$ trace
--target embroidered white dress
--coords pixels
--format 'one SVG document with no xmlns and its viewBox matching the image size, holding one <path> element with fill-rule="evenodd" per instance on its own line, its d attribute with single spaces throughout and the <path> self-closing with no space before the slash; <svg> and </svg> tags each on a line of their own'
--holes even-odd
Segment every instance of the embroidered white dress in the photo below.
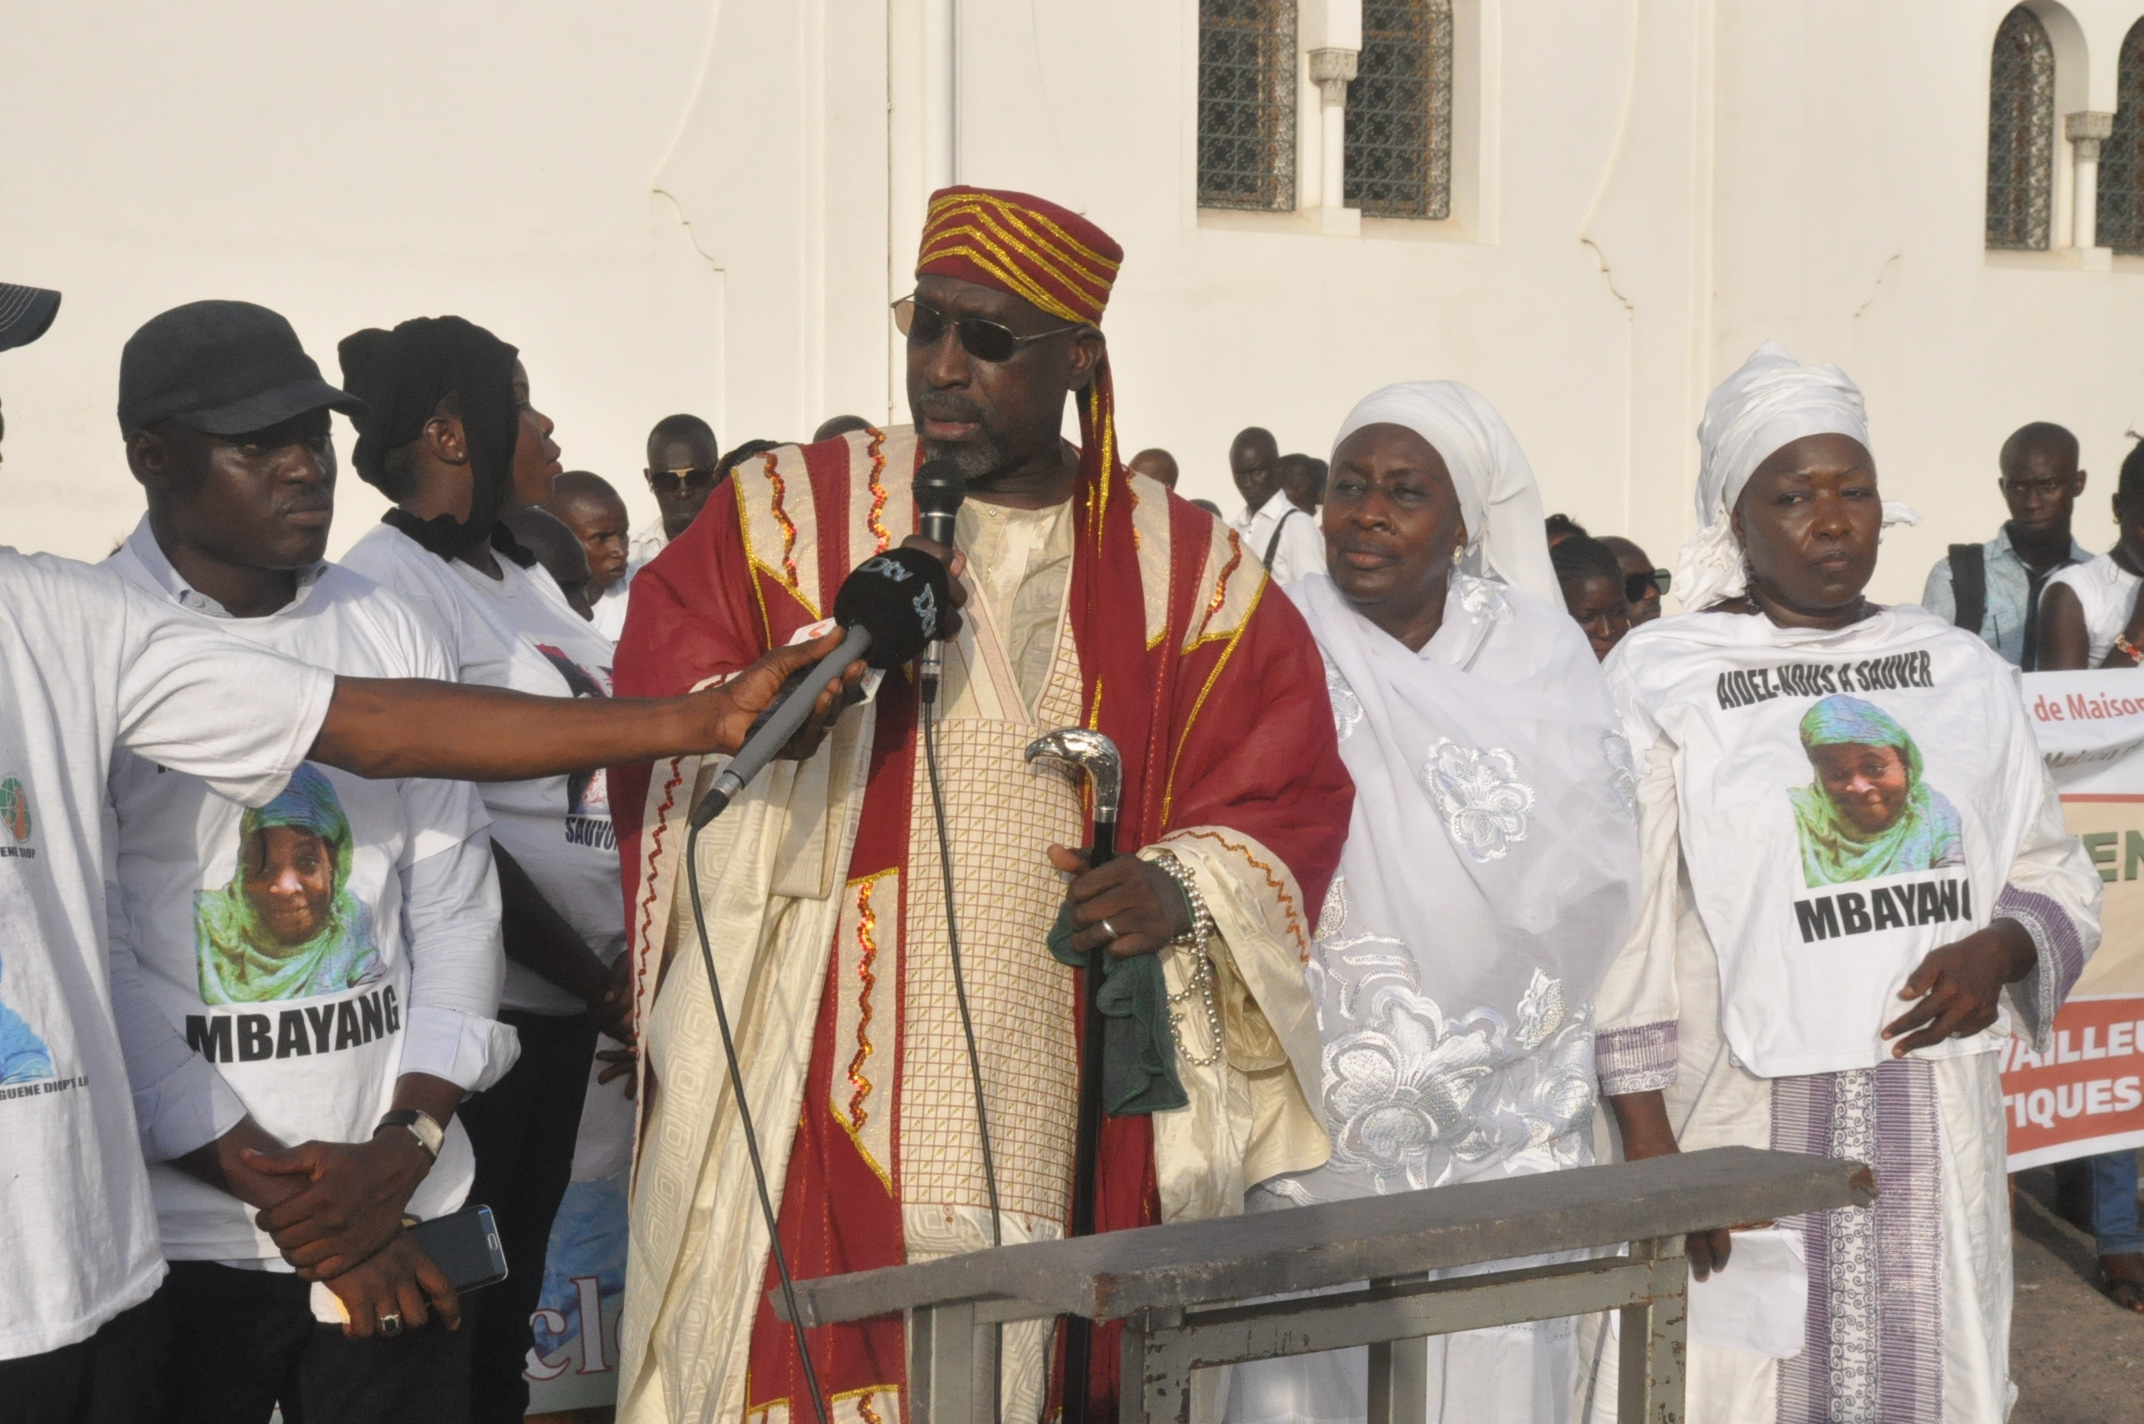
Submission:
<svg viewBox="0 0 2144 1424">
<path fill-rule="evenodd" d="M 1454 570 L 1441 629 L 1417 654 L 1355 612 L 1324 574 L 1290 586 L 1324 652 L 1341 752 L 1359 789 L 1340 870 L 1327 895 L 1308 972 L 1318 1007 L 1323 1066 L 1322 1107 L 1335 1152 L 1326 1167 L 1265 1181 L 1248 1194 L 1251 1211 L 1568 1168 L 1592 1162 L 1595 1103 L 1591 998 L 1636 906 L 1637 863 L 1631 762 L 1605 682 L 1580 631 L 1562 610 L 1528 593 Z M 1432 1339 L 1427 1419 L 1455 1424 L 1559 1424 L 1574 1417 L 1579 1357 L 1576 1322 L 1564 1319 Z M 1360 1349 L 1262 1362 L 1235 1369 L 1228 1417 L 1236 1424 L 1341 1424 L 1366 1418 L 1366 1353 Z"/>
</svg>

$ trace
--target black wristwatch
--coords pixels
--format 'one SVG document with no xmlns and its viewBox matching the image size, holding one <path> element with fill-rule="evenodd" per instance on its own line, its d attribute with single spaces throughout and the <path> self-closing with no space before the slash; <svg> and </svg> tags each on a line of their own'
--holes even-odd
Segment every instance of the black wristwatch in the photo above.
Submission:
<svg viewBox="0 0 2144 1424">
<path fill-rule="evenodd" d="M 375 1136 L 380 1129 L 391 1127 L 405 1127 L 431 1159 L 436 1161 L 444 1138 L 444 1127 L 428 1113 L 413 1109 L 396 1109 L 383 1114 L 375 1128 Z"/>
</svg>

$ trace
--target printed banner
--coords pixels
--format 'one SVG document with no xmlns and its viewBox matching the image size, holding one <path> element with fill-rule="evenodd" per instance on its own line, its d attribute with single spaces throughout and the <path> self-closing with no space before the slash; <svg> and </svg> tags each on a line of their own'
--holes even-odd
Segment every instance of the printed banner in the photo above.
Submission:
<svg viewBox="0 0 2144 1424">
<path fill-rule="evenodd" d="M 550 1415 L 613 1405 L 617 1392 L 618 1326 L 622 1308 L 628 1232 L 627 1195 L 635 1112 L 619 1081 L 598 1085 L 595 1077 L 607 1065 L 599 1058 L 592 1066 L 586 1085 L 571 1180 L 551 1229 L 539 1306 L 531 1322 L 536 1344 L 528 1353 L 524 1374 L 530 1383 L 530 1415 Z M 606 1037 L 599 1040 L 599 1050 L 616 1046 Z"/>
<path fill-rule="evenodd" d="M 2063 799 L 2067 826 L 2080 837 L 2105 883 L 2101 944 L 2057 1019 L 2054 1050 L 2044 1058 L 2014 1037 L 2006 1054 L 2003 1084 L 2009 1118 L 2010 1170 L 2144 1145 L 2144 879 L 2144 678 L 2131 669 L 2025 675 L 2025 697 L 2042 750 Z"/>
</svg>

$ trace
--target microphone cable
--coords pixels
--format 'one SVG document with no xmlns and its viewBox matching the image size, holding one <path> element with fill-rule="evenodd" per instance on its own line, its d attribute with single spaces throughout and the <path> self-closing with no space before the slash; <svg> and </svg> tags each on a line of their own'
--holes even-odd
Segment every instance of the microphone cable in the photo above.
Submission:
<svg viewBox="0 0 2144 1424">
<path fill-rule="evenodd" d="M 976 1034 L 967 993 L 957 917 L 951 847 L 942 786 L 936 733 L 939 680 L 933 677 L 918 691 L 928 778 L 941 860 L 941 878 L 945 908 L 950 964 L 967 1055 L 979 1132 L 982 1163 L 991 1218 L 991 1245 L 1003 1245 L 1000 1200 Z"/>
<path fill-rule="evenodd" d="M 728 1015 L 711 951 L 702 904 L 696 846 L 702 825 L 692 824 L 686 840 L 687 879 L 700 952 L 716 1014 L 730 1083 L 737 1105 L 762 1214 L 806 1382 L 818 1424 L 831 1424 L 827 1404 L 808 1346 L 806 1331 L 796 1300 L 794 1282 L 779 1235 L 777 1215 L 772 1203 L 756 1130 L 753 1123 Z"/>
<path fill-rule="evenodd" d="M 991 1221 L 991 1246 L 1002 1246 L 1002 1216 L 978 1045 L 967 991 L 957 916 L 951 848 L 936 740 L 938 702 L 942 680 L 944 639 L 934 638 L 926 644 L 916 664 L 919 712 L 940 857 L 950 964 L 969 1065 Z M 966 497 L 966 478 L 955 459 L 942 457 L 925 461 L 915 472 L 912 487 L 922 535 L 951 552 L 957 542 L 957 515 Z"/>
</svg>

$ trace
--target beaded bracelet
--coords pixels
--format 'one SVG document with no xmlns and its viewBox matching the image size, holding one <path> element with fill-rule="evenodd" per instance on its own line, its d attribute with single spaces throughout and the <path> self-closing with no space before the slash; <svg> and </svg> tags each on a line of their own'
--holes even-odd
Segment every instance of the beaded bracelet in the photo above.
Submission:
<svg viewBox="0 0 2144 1424">
<path fill-rule="evenodd" d="M 1195 964 L 1183 990 L 1167 994 L 1170 1005 L 1185 1003 L 1195 992 L 1200 995 L 1213 1047 L 1204 1058 L 1191 1055 L 1183 1046 L 1183 1016 L 1172 1008 L 1169 1016 L 1179 1050 L 1192 1067 L 1205 1068 L 1220 1060 L 1224 1047 L 1215 984 L 1216 976 L 1209 948 L 1215 924 L 1190 868 L 1172 851 L 1164 847 L 1155 849 L 1151 861 L 1175 881 L 1184 897 L 1191 921 L 1190 929 L 1171 943 L 1189 950 Z"/>
<path fill-rule="evenodd" d="M 2131 660 L 2133 664 L 2144 665 L 2144 654 L 2122 634 L 2118 633 L 2113 640 L 2113 647 Z"/>
</svg>

